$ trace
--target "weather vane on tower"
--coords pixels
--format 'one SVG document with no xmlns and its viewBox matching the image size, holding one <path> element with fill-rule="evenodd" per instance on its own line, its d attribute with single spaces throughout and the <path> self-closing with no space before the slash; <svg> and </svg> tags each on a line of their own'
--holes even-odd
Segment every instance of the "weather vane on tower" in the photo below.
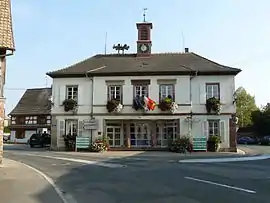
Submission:
<svg viewBox="0 0 270 203">
<path fill-rule="evenodd" d="M 143 22 L 146 22 L 146 12 L 148 9 L 147 8 L 143 8 L 143 12 L 144 10 L 143 15 Z"/>
</svg>

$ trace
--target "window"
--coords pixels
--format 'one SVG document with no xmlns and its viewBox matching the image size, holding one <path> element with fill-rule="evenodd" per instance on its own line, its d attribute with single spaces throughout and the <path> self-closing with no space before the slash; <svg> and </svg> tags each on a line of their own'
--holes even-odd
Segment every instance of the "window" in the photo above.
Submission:
<svg viewBox="0 0 270 203">
<path fill-rule="evenodd" d="M 169 84 L 171 85 L 167 85 L 163 84 L 165 85 L 160 85 L 160 92 L 159 90 L 160 96 L 160 101 L 165 99 L 167 97 L 171 97 L 174 102 L 175 95 L 174 86 L 175 85 Z"/>
<path fill-rule="evenodd" d="M 140 40 L 149 40 L 148 37 L 148 28 L 146 27 L 142 27 L 140 33 Z"/>
<path fill-rule="evenodd" d="M 148 94 L 148 85 L 135 85 L 134 88 L 134 97 L 138 97 L 137 96 L 141 97 L 146 96 L 147 98 Z"/>
<path fill-rule="evenodd" d="M 66 120 L 65 127 L 65 134 L 68 135 L 76 135 L 77 137 L 78 131 L 78 120 Z"/>
<path fill-rule="evenodd" d="M 20 129 L 16 129 L 15 134 L 15 138 L 18 139 L 24 139 L 25 137 L 25 130 Z"/>
<path fill-rule="evenodd" d="M 143 147 L 150 146 L 151 142 L 150 131 L 150 125 L 147 123 L 143 123 L 137 122 L 135 123 L 131 123 L 130 126 L 130 143 L 132 147 Z"/>
<path fill-rule="evenodd" d="M 37 124 L 37 116 L 28 116 L 26 117 L 25 118 L 25 124 Z"/>
<path fill-rule="evenodd" d="M 39 116 L 38 119 L 38 124 L 46 124 L 46 117 L 44 116 Z"/>
<path fill-rule="evenodd" d="M 14 124 L 12 125 L 16 124 L 16 117 L 11 117 L 11 124 Z"/>
<path fill-rule="evenodd" d="M 78 86 L 67 86 L 67 89 L 66 92 L 67 90 L 66 99 L 72 99 L 77 101 L 78 99 Z"/>
<path fill-rule="evenodd" d="M 176 140 L 179 130 L 179 126 L 177 120 L 172 121 L 158 122 L 156 125 L 156 134 L 157 146 L 163 147 L 167 147 L 170 142 Z"/>
<path fill-rule="evenodd" d="M 206 99 L 208 99 L 214 97 L 218 99 L 220 99 L 220 94 L 219 90 L 220 92 L 219 84 L 217 83 L 213 84 L 206 84 Z"/>
<path fill-rule="evenodd" d="M 47 116 L 47 121 L 46 122 L 47 124 L 51 124 L 51 116 Z"/>
<path fill-rule="evenodd" d="M 122 99 L 122 86 L 118 86 L 112 85 L 110 86 L 108 86 L 108 100 L 116 99 L 117 100 L 121 101 Z"/>
<path fill-rule="evenodd" d="M 208 120 L 208 129 L 209 133 L 208 131 L 208 136 L 216 135 L 220 135 L 220 121 L 218 120 Z"/>
</svg>

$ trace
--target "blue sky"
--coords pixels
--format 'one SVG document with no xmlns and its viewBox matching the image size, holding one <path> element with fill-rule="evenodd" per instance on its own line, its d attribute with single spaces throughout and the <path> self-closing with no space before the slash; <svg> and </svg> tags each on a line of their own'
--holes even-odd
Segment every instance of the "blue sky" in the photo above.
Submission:
<svg viewBox="0 0 270 203">
<path fill-rule="evenodd" d="M 7 98 L 6 111 L 10 112 L 16 105 L 26 88 L 43 87 L 51 84 L 51 80 L 45 78 L 45 73 L 49 71 L 62 68 L 98 53 L 104 53 L 104 45 L 105 33 L 108 32 L 107 45 L 107 52 L 115 52 L 112 48 L 113 44 L 119 43 L 131 45 L 130 52 L 135 52 L 137 33 L 135 23 L 142 20 L 142 11 L 144 7 L 148 8 L 147 15 L 147 20 L 152 22 L 154 26 L 152 34 L 153 52 L 179 52 L 183 51 L 182 31 L 186 42 L 184 46 L 189 47 L 191 51 L 223 64 L 239 68 L 243 70 L 236 78 L 237 86 L 243 86 L 250 93 L 255 95 L 257 104 L 261 105 L 270 102 L 269 95 L 263 88 L 270 87 L 269 75 L 270 71 L 270 29 L 269 24 L 270 14 L 269 10 L 270 1 L 264 0 L 257 1 L 245 0 L 228 0 L 224 1 L 204 0 L 171 0 L 167 1 L 145 0 L 101 0 L 97 1 L 83 0 L 12 0 L 13 21 L 16 47 L 16 54 L 8 59 L 7 78 L 5 89 L 5 94 Z"/>
</svg>

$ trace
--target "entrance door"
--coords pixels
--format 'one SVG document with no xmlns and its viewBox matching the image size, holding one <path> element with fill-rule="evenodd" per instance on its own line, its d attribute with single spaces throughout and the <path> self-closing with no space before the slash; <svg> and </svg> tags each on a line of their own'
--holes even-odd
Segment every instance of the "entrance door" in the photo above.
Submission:
<svg viewBox="0 0 270 203">
<path fill-rule="evenodd" d="M 135 122 L 130 124 L 130 130 L 131 146 L 134 147 L 149 147 L 151 143 L 150 129 L 150 125 L 147 123 L 137 123 Z"/>
<path fill-rule="evenodd" d="M 106 132 L 110 147 L 120 147 L 121 145 L 121 127 L 119 126 L 107 126 L 106 128 Z"/>
</svg>

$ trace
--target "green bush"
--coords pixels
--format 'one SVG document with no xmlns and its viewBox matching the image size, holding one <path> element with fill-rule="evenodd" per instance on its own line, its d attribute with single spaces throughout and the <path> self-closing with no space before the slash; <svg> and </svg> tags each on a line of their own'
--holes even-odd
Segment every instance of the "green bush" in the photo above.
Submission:
<svg viewBox="0 0 270 203">
<path fill-rule="evenodd" d="M 193 150 L 193 144 L 190 137 L 186 136 L 183 136 L 178 139 L 172 142 L 170 147 L 169 148 L 170 151 L 173 152 L 184 153 L 188 152 L 192 152 Z"/>
</svg>

